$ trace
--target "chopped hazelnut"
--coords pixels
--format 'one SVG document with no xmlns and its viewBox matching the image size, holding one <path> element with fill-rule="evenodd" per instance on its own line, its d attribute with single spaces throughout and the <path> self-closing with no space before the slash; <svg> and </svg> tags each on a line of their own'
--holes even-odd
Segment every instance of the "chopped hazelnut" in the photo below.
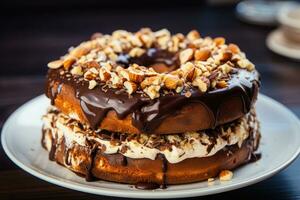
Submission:
<svg viewBox="0 0 300 200">
<path fill-rule="evenodd" d="M 63 61 L 63 65 L 65 70 L 69 70 L 69 69 L 76 61 L 77 60 L 76 57 L 70 56 L 69 56 Z"/>
<path fill-rule="evenodd" d="M 250 71 L 252 71 L 254 69 L 254 65 L 247 59 L 241 59 L 243 60 L 239 60 L 237 63 L 241 68 L 245 68 Z"/>
<path fill-rule="evenodd" d="M 186 80 L 191 82 L 192 81 L 193 81 L 196 76 L 195 70 L 197 69 L 195 68 L 192 69 L 188 72 L 186 76 Z"/>
<path fill-rule="evenodd" d="M 208 178 L 207 182 L 208 181 L 209 182 L 213 182 L 214 180 L 214 178 Z"/>
<path fill-rule="evenodd" d="M 132 44 L 133 45 L 138 47 L 142 47 L 143 43 L 142 42 L 139 38 L 138 36 L 134 35 L 129 38 L 129 39 Z"/>
<path fill-rule="evenodd" d="M 85 62 L 84 65 L 85 67 L 90 68 L 99 68 L 100 66 L 98 62 L 94 61 L 87 61 L 89 62 Z"/>
<path fill-rule="evenodd" d="M 187 98 L 191 97 L 192 93 L 189 91 L 188 90 L 185 94 L 185 95 Z"/>
<path fill-rule="evenodd" d="M 217 68 L 219 69 L 223 72 L 222 73 L 226 74 L 231 73 L 229 72 L 233 69 L 232 68 L 229 64 L 226 63 L 222 65 Z"/>
<path fill-rule="evenodd" d="M 152 45 L 154 41 L 154 38 L 148 35 L 142 35 L 141 38 L 142 41 L 147 48 L 150 48 Z"/>
<path fill-rule="evenodd" d="M 89 71 L 94 74 L 98 74 L 99 73 L 97 69 L 93 67 L 94 68 L 90 68 Z"/>
<path fill-rule="evenodd" d="M 178 86 L 175 91 L 177 92 L 175 93 L 179 93 L 183 90 L 184 86 L 185 85 L 180 85 L 182 86 Z"/>
<path fill-rule="evenodd" d="M 89 84 L 88 89 L 92 89 L 96 87 L 97 86 L 97 82 L 95 80 L 91 80 L 90 82 L 89 80 Z"/>
<path fill-rule="evenodd" d="M 131 94 L 137 90 L 137 86 L 136 83 L 128 81 L 125 81 L 124 83 L 124 87 L 125 87 L 129 95 L 130 94 Z"/>
<path fill-rule="evenodd" d="M 82 67 L 80 66 L 76 66 L 72 68 L 71 73 L 71 74 L 80 76 L 83 75 Z"/>
<path fill-rule="evenodd" d="M 112 84 L 112 85 L 114 88 L 118 88 L 122 86 L 123 84 L 123 79 L 119 77 L 116 73 L 112 72 L 114 73 L 111 73 L 111 77 L 110 80 Z"/>
<path fill-rule="evenodd" d="M 166 75 L 164 78 L 164 84 L 167 89 L 176 89 L 178 84 L 179 84 L 180 80 L 177 76 L 171 75 Z"/>
<path fill-rule="evenodd" d="M 225 51 L 225 53 L 224 51 L 220 60 L 223 62 L 229 61 L 232 57 L 232 53 L 229 51 Z"/>
<path fill-rule="evenodd" d="M 119 53 L 123 52 L 122 51 L 122 49 L 121 42 L 118 40 L 114 40 L 110 43 L 112 48 L 114 52 Z"/>
<path fill-rule="evenodd" d="M 117 54 L 113 53 L 112 53 L 108 55 L 109 59 L 113 61 L 116 61 L 118 58 Z"/>
<path fill-rule="evenodd" d="M 151 85 L 160 85 L 161 81 L 161 77 L 159 76 L 153 76 L 145 78 L 145 80 L 141 82 L 140 87 L 141 85 L 142 90 L 143 89 Z"/>
<path fill-rule="evenodd" d="M 200 35 L 198 31 L 194 30 L 190 31 L 187 35 L 187 38 L 191 41 L 193 41 L 200 38 Z"/>
<path fill-rule="evenodd" d="M 216 37 L 214 40 L 214 41 L 217 47 L 218 46 L 225 44 L 225 38 L 221 37 Z"/>
<path fill-rule="evenodd" d="M 160 91 L 160 86 L 154 85 L 152 85 L 144 89 L 144 92 L 152 99 L 158 98 L 160 96 L 159 89 Z"/>
<path fill-rule="evenodd" d="M 194 50 L 190 48 L 189 48 L 187 49 L 186 49 L 181 52 L 180 51 L 179 57 L 181 64 L 183 64 L 192 59 L 193 58 Z"/>
<path fill-rule="evenodd" d="M 232 179 L 233 175 L 233 173 L 229 170 L 222 170 L 219 175 L 219 176 L 220 181 L 230 181 Z"/>
<path fill-rule="evenodd" d="M 198 87 L 201 92 L 206 92 L 207 90 L 207 84 L 203 81 L 201 77 L 197 77 L 192 83 L 192 85 Z"/>
<path fill-rule="evenodd" d="M 204 61 L 205 61 L 210 57 L 211 53 L 210 49 L 206 48 L 201 49 L 197 50 L 195 52 L 194 58 L 195 56 L 195 60 Z"/>
<path fill-rule="evenodd" d="M 194 68 L 194 64 L 190 62 L 186 62 L 185 64 L 181 65 L 181 69 L 185 72 L 183 73 L 188 73 L 189 72 Z"/>
<path fill-rule="evenodd" d="M 95 79 L 97 76 L 97 74 L 95 74 L 90 71 L 86 71 L 84 74 L 84 79 L 89 80 Z"/>
<path fill-rule="evenodd" d="M 239 47 L 235 44 L 232 43 L 228 45 L 228 49 L 233 53 L 236 54 L 240 52 L 240 51 Z"/>
<path fill-rule="evenodd" d="M 228 85 L 226 81 L 222 80 L 218 82 L 217 81 L 216 86 L 218 88 L 226 88 Z"/>
<path fill-rule="evenodd" d="M 99 76 L 101 81 L 108 81 L 111 77 L 111 76 L 107 69 L 103 68 L 100 68 L 99 72 Z"/>
<path fill-rule="evenodd" d="M 128 73 L 128 80 L 138 83 L 142 82 L 143 81 L 145 76 L 144 75 L 142 72 L 134 71 L 135 70 L 130 70 Z"/>
<path fill-rule="evenodd" d="M 161 30 L 154 32 L 155 37 L 159 37 L 170 36 L 170 32 L 166 29 L 161 29 Z"/>
<path fill-rule="evenodd" d="M 130 50 L 132 51 L 129 52 L 129 56 L 134 57 L 139 57 L 145 53 L 145 50 L 141 48 L 136 47 Z"/>
<path fill-rule="evenodd" d="M 63 61 L 61 60 L 56 60 L 48 63 L 48 67 L 51 69 L 57 69 L 63 66 Z"/>
<path fill-rule="evenodd" d="M 90 50 L 89 48 L 81 46 L 77 47 L 70 52 L 70 55 L 74 56 L 78 58 L 80 58 L 82 56 L 87 54 Z"/>
</svg>

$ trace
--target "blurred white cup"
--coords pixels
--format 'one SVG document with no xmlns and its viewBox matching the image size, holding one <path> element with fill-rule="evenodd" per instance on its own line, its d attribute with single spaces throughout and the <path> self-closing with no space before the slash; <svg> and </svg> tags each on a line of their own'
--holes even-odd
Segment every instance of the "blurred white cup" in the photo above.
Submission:
<svg viewBox="0 0 300 200">
<path fill-rule="evenodd" d="M 300 6 L 298 6 L 291 8 L 291 7 L 280 10 L 278 17 L 278 20 L 281 25 L 280 30 L 281 28 L 283 35 L 284 33 L 284 37 L 292 42 L 300 43 Z"/>
</svg>

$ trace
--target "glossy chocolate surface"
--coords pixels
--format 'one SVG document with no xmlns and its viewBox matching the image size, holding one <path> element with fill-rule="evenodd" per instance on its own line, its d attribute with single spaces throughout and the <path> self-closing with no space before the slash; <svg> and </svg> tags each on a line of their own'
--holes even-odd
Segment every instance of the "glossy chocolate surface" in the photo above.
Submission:
<svg viewBox="0 0 300 200">
<path fill-rule="evenodd" d="M 69 72 L 61 74 L 62 69 L 51 70 L 51 68 L 48 73 L 46 88 L 46 94 L 51 100 L 52 105 L 58 93 L 60 92 L 62 83 L 70 86 L 74 89 L 76 98 L 80 101 L 80 105 L 89 124 L 93 130 L 97 128 L 110 110 L 114 110 L 119 119 L 123 119 L 130 114 L 132 118 L 133 125 L 142 132 L 149 133 L 156 129 L 164 119 L 175 114 L 186 105 L 193 103 L 199 103 L 205 106 L 208 111 L 211 123 L 210 127 L 215 127 L 222 122 L 219 116 L 219 112 L 220 108 L 224 102 L 233 97 L 239 97 L 243 105 L 243 114 L 248 113 L 257 96 L 259 84 L 259 76 L 256 70 L 250 72 L 243 69 L 235 69 L 235 73 L 232 73 L 228 82 L 228 87 L 220 89 L 216 89 L 203 93 L 200 92 L 198 88 L 190 88 L 191 95 L 189 98 L 184 95 L 185 90 L 179 94 L 170 94 L 162 95 L 158 98 L 153 100 L 138 93 L 133 94 L 129 97 L 125 91 L 108 88 L 104 90 L 100 84 L 92 90 L 88 89 L 88 82 L 72 76 Z M 166 64 L 172 65 L 176 63 L 176 59 L 165 52 L 151 52 L 149 49 L 145 56 L 141 56 L 139 60 L 131 60 L 125 55 L 119 55 L 119 62 L 125 65 L 132 62 L 142 62 L 148 64 L 152 64 L 152 62 L 158 62 L 159 59 L 164 60 Z M 58 83 L 58 87 L 53 87 L 54 82 Z M 160 59 L 158 55 L 161 55 Z"/>
</svg>

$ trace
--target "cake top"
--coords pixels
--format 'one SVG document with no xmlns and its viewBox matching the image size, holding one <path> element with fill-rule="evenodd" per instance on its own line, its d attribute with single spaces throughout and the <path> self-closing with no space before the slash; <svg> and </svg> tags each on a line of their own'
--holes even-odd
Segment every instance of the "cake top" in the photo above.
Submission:
<svg viewBox="0 0 300 200">
<path fill-rule="evenodd" d="M 235 44 L 225 44 L 225 39 L 221 37 L 214 38 L 208 37 L 201 37 L 197 31 L 193 30 L 186 35 L 180 33 L 172 35 L 168 30 L 164 29 L 154 32 L 148 28 L 144 28 L 134 33 L 121 30 L 114 31 L 111 35 L 104 35 L 99 33 L 95 33 L 90 40 L 82 43 L 75 47 L 71 47 L 68 53 L 57 60 L 48 63 L 48 67 L 52 69 L 59 69 L 61 74 L 67 73 L 77 78 L 89 82 L 88 86 L 92 91 L 95 87 L 123 89 L 130 95 L 134 93 L 140 93 L 154 99 L 159 97 L 164 94 L 177 93 L 183 94 L 187 97 L 191 96 L 189 88 L 196 88 L 203 93 L 216 89 L 228 87 L 228 82 L 231 78 L 231 75 L 236 73 L 239 68 L 250 72 L 255 70 L 255 66 L 251 63 Z"/>
</svg>

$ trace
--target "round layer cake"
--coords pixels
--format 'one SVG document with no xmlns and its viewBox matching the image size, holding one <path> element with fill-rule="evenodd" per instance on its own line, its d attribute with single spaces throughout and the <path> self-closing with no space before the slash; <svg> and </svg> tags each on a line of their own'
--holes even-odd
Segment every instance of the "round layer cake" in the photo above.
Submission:
<svg viewBox="0 0 300 200">
<path fill-rule="evenodd" d="M 213 130 L 202 131 L 168 135 L 146 134 L 128 134 L 116 133 L 100 130 L 93 130 L 56 110 L 50 110 L 43 118 L 44 122 L 42 143 L 44 148 L 50 152 L 49 156 L 50 160 L 55 160 L 75 172 L 85 176 L 88 181 L 96 178 L 104 180 L 135 184 L 147 183 L 159 185 L 163 187 L 167 184 L 172 184 L 187 183 L 205 180 L 209 178 L 217 176 L 222 170 L 228 170 L 233 169 L 249 161 L 253 152 L 257 149 L 260 137 L 257 119 L 254 111 L 231 123 L 220 126 Z"/>
<path fill-rule="evenodd" d="M 259 76 L 253 65 L 239 49 L 235 44 L 226 45 L 224 38 L 201 38 L 197 32 L 193 31 L 186 36 L 179 34 L 172 36 L 166 29 L 154 33 L 148 29 L 143 29 L 135 34 L 123 31 L 117 31 L 110 35 L 99 36 L 74 48 L 60 60 L 54 61 L 48 64 L 50 68 L 47 79 L 46 94 L 57 108 L 71 117 L 90 125 L 94 129 L 99 128 L 111 131 L 127 133 L 145 133 L 168 134 L 208 129 L 237 119 L 249 112 L 256 99 L 259 85 Z M 146 43 L 145 38 L 151 39 L 151 43 Z"/>
<path fill-rule="evenodd" d="M 259 75 L 254 66 L 236 44 L 226 44 L 224 38 L 201 37 L 197 31 L 191 31 L 187 35 L 179 34 L 172 35 L 165 29 L 154 32 L 147 28 L 134 33 L 121 30 L 114 32 L 110 35 L 94 34 L 90 40 L 70 49 L 66 55 L 47 64 L 49 68 L 46 84 L 46 95 L 50 98 L 52 106 L 44 117 L 42 144 L 49 152 L 49 158 L 84 176 L 89 180 L 96 178 L 116 182 L 137 184 L 139 188 L 154 188 L 160 185 L 163 189 L 166 184 L 175 184 L 196 182 L 217 176 L 222 170 L 230 170 L 248 162 L 259 143 L 260 135 L 254 107 L 260 84 Z"/>
</svg>

